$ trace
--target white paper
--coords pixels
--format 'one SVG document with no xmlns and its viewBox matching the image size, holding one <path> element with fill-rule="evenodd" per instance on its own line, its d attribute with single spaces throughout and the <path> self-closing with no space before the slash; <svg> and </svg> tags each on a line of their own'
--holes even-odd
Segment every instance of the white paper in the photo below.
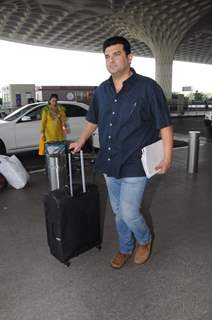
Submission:
<svg viewBox="0 0 212 320">
<path fill-rule="evenodd" d="M 159 170 L 156 170 L 155 167 L 162 161 L 164 157 L 164 153 L 163 144 L 162 140 L 158 140 L 158 141 L 143 148 L 142 151 L 141 162 L 142 160 L 143 167 L 146 174 L 147 178 L 151 178 L 151 177 L 159 172 Z"/>
</svg>

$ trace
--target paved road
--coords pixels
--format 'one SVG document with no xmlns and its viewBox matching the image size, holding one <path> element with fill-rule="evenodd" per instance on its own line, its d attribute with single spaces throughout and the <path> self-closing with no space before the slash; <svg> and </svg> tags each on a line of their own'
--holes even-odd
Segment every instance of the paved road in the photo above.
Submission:
<svg viewBox="0 0 212 320">
<path fill-rule="evenodd" d="M 34 171 L 42 169 L 46 168 L 45 167 L 45 157 L 43 156 L 39 156 L 36 150 L 32 152 L 26 152 L 18 154 L 17 156 L 21 161 L 26 169 L 29 171 Z"/>
</svg>

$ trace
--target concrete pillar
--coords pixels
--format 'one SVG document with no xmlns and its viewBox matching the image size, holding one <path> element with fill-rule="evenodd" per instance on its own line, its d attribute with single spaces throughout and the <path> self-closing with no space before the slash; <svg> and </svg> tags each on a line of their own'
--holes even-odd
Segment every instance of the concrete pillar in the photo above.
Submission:
<svg viewBox="0 0 212 320">
<path fill-rule="evenodd" d="M 168 52 L 155 52 L 155 60 L 156 66 L 155 70 L 156 70 L 155 78 L 156 80 L 162 88 L 164 92 L 167 99 L 171 99 L 172 91 L 172 69 L 173 57 L 170 53 L 170 57 L 167 53 Z"/>
</svg>

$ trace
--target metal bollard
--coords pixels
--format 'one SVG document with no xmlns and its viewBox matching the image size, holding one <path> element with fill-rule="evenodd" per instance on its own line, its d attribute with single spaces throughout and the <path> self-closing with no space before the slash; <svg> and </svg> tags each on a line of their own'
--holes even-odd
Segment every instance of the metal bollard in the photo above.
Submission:
<svg viewBox="0 0 212 320">
<path fill-rule="evenodd" d="M 66 159 L 66 155 L 64 154 L 52 154 L 48 156 L 47 166 L 48 164 L 48 176 L 50 188 L 51 192 L 52 191 L 56 189 L 61 189 L 65 188 L 66 185 L 67 187 L 67 176 Z"/>
<path fill-rule="evenodd" d="M 199 143 L 200 131 L 189 131 L 189 143 L 187 161 L 187 172 L 189 173 L 193 173 L 198 172 L 198 168 L 199 152 Z"/>
</svg>

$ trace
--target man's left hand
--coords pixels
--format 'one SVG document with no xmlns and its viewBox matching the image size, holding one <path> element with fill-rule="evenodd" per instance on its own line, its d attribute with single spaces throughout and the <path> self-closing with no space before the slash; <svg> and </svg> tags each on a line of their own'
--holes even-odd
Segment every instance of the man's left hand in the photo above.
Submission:
<svg viewBox="0 0 212 320">
<path fill-rule="evenodd" d="M 156 166 L 156 170 L 159 170 L 158 174 L 165 174 L 171 166 L 171 161 L 162 160 L 159 164 L 160 165 Z"/>
</svg>

